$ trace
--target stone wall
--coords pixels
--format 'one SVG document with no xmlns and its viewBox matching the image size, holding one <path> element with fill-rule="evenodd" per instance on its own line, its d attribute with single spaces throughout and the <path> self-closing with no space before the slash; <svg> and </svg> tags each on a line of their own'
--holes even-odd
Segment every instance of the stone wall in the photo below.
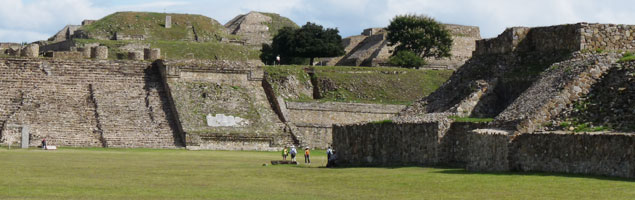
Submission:
<svg viewBox="0 0 635 200">
<path fill-rule="evenodd" d="M 606 50 L 635 50 L 635 25 L 611 24 L 595 24 L 581 23 L 580 26 L 582 27 L 581 34 L 581 41 L 582 43 L 580 47 L 582 49 L 595 50 L 599 49 Z"/>
<path fill-rule="evenodd" d="M 466 160 L 465 169 L 472 171 L 482 171 L 486 172 L 497 171 L 509 171 L 509 167 L 510 163 L 509 159 L 509 142 L 511 133 L 503 130 L 487 129 L 477 129 L 466 133 L 467 137 L 466 149 L 465 155 L 467 159 Z"/>
<path fill-rule="evenodd" d="M 74 60 L 22 59 L 0 59 L 0 136 L 5 125 L 12 124 L 20 126 L 25 125 L 30 127 L 32 146 L 38 145 L 43 138 L 47 138 L 48 144 L 59 146 L 175 148 L 182 145 L 174 130 L 174 121 L 169 113 L 171 113 L 158 71 L 147 63 L 137 62 Z"/>
<path fill-rule="evenodd" d="M 333 125 L 333 147 L 337 152 L 338 164 L 343 165 L 431 165 L 437 164 L 439 159 L 437 154 L 439 137 L 438 132 L 438 125 L 435 123 L 367 123 L 369 124 L 347 125 Z"/>
<path fill-rule="evenodd" d="M 66 60 L 71 59 L 69 60 L 76 59 L 85 59 L 84 54 L 83 52 L 77 51 L 54 51 L 52 52 L 47 52 L 43 55 L 46 57 L 50 57 L 54 59 L 59 59 Z"/>
<path fill-rule="evenodd" d="M 581 23 L 571 24 L 542 27 L 526 28 L 528 27 L 518 27 L 508 28 L 496 38 L 480 40 L 476 42 L 476 49 L 473 55 L 480 55 L 510 53 L 513 51 L 525 52 L 530 51 L 557 51 L 561 50 L 570 51 L 589 50 L 593 51 L 598 49 L 605 50 L 631 50 L 635 49 L 635 41 L 634 37 L 635 25 L 595 24 Z"/>
<path fill-rule="evenodd" d="M 516 137 L 512 142 L 509 152 L 510 166 L 512 170 L 525 171 L 535 171 L 565 173 L 574 173 L 635 178 L 635 134 L 613 133 L 599 132 L 601 133 L 576 133 L 576 134 L 560 132 L 540 132 L 532 134 L 523 134 Z"/>
<path fill-rule="evenodd" d="M 400 105 L 365 104 L 357 103 L 347 103 L 329 102 L 325 103 L 311 102 L 285 102 L 285 106 L 282 107 L 284 116 L 286 120 L 296 126 L 298 130 L 298 134 L 303 140 L 302 142 L 313 148 L 317 148 L 326 149 L 332 142 L 332 124 L 349 124 L 362 122 L 377 121 L 389 119 L 406 106 Z"/>
<path fill-rule="evenodd" d="M 183 131 L 185 135 L 188 148 L 197 149 L 234 150 L 238 149 L 253 150 L 278 150 L 285 146 L 293 144 L 290 133 L 284 131 L 286 127 L 273 110 L 268 100 L 263 87 L 263 70 L 255 63 L 219 61 L 171 61 L 166 63 L 159 62 L 168 87 L 171 92 L 171 97 Z M 229 119 L 239 120 L 235 123 L 220 123 Z"/>
<path fill-rule="evenodd" d="M 444 134 L 440 137 L 439 146 L 439 163 L 449 166 L 465 166 L 468 162 L 471 157 L 468 155 L 474 150 L 468 148 L 468 145 L 472 140 L 469 133 L 473 130 L 487 127 L 488 123 L 455 122 L 450 124 L 450 126 L 445 132 L 441 131 L 439 132 Z"/>
<path fill-rule="evenodd" d="M 44 44 L 40 46 L 40 52 L 57 51 L 71 51 L 72 46 L 73 47 L 76 47 L 77 43 L 73 40 L 66 40 L 62 41 L 48 44 Z"/>
</svg>

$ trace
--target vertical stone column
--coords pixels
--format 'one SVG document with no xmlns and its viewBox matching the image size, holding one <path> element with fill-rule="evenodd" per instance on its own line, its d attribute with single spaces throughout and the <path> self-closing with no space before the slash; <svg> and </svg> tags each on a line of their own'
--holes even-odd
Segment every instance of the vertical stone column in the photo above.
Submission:
<svg viewBox="0 0 635 200">
<path fill-rule="evenodd" d="M 96 59 L 102 59 L 100 60 L 108 59 L 108 47 L 104 46 L 97 46 L 91 48 L 91 56 L 89 57 Z"/>
<path fill-rule="evenodd" d="M 128 52 L 128 58 L 131 60 L 143 60 L 144 56 L 143 52 L 139 51 L 130 51 L 132 52 Z"/>
<path fill-rule="evenodd" d="M 21 52 L 21 56 L 32 58 L 37 58 L 39 55 L 39 45 L 37 44 L 28 44 Z"/>
<path fill-rule="evenodd" d="M 29 148 L 29 139 L 30 141 L 29 134 L 29 127 L 27 126 L 22 126 L 21 129 L 21 148 L 25 149 Z"/>
<path fill-rule="evenodd" d="M 165 19 L 165 28 L 171 28 L 171 16 L 167 15 Z"/>
<path fill-rule="evenodd" d="M 160 53 L 160 49 L 159 48 L 155 48 L 149 49 L 151 48 L 145 48 L 144 51 L 144 59 L 147 60 L 153 61 L 159 59 L 161 59 Z"/>
</svg>

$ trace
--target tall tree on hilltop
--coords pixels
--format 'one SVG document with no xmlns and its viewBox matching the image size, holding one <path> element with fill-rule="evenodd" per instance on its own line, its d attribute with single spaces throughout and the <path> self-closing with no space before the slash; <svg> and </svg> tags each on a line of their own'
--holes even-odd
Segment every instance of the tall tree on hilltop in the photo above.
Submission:
<svg viewBox="0 0 635 200">
<path fill-rule="evenodd" d="M 428 57 L 449 57 L 453 41 L 449 32 L 444 25 L 439 23 L 435 20 L 433 18 L 421 15 L 399 15 L 391 20 L 390 24 L 387 28 L 388 33 L 387 38 L 389 45 L 393 46 L 396 45 L 392 57 L 404 55 L 410 55 L 402 53 L 398 55 L 398 52 L 403 51 L 409 51 L 419 56 L 420 59 Z M 411 60 L 416 58 L 410 56 Z M 420 61 L 416 61 L 413 63 L 417 63 Z M 402 59 L 394 59 L 397 60 L 404 60 Z"/>
<path fill-rule="evenodd" d="M 332 57 L 339 56 L 344 54 L 344 48 L 341 44 L 341 37 L 338 30 L 329 28 L 325 30 L 322 26 L 308 22 L 299 29 L 294 29 L 290 27 L 285 27 L 278 32 L 274 37 L 271 45 L 263 44 L 263 47 L 261 51 L 261 60 L 266 63 L 271 63 L 278 54 L 281 58 L 281 63 L 286 64 L 298 64 L 299 58 L 309 58 L 312 65 L 315 57 Z"/>
</svg>

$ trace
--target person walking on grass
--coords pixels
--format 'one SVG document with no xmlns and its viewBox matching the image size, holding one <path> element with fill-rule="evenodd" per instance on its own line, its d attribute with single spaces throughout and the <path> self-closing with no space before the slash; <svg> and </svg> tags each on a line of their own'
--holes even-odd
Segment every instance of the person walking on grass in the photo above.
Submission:
<svg viewBox="0 0 635 200">
<path fill-rule="evenodd" d="M 297 151 L 295 147 L 296 146 L 291 146 L 291 150 L 290 152 L 291 156 L 291 160 L 295 162 L 296 161 L 295 156 L 296 158 Z"/>
<path fill-rule="evenodd" d="M 45 150 L 47 149 L 46 140 L 47 139 L 43 138 L 42 143 L 42 149 Z"/>
<path fill-rule="evenodd" d="M 305 163 L 311 164 L 309 163 L 311 163 L 310 160 L 310 151 L 308 146 L 307 148 L 306 146 L 304 155 L 305 157 Z"/>
<path fill-rule="evenodd" d="M 331 156 L 332 156 L 333 152 L 332 148 L 329 146 L 326 152 L 327 156 L 327 161 L 330 160 Z"/>
<path fill-rule="evenodd" d="M 287 147 L 285 146 L 282 152 L 283 161 L 284 159 L 285 161 L 289 153 Z"/>
</svg>

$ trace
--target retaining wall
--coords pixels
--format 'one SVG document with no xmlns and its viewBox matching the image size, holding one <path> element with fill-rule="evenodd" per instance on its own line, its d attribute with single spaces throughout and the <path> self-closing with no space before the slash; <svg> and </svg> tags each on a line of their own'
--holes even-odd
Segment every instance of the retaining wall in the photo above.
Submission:
<svg viewBox="0 0 635 200">
<path fill-rule="evenodd" d="M 635 134 L 613 133 L 600 132 L 598 133 L 576 133 L 576 134 L 561 132 L 540 132 L 532 134 L 522 134 L 516 137 L 512 142 L 509 151 L 510 168 L 513 170 L 524 171 L 533 171 L 588 174 L 635 178 Z"/>
<path fill-rule="evenodd" d="M 158 62 L 175 106 L 176 114 L 180 122 L 188 149 L 238 150 L 277 150 L 293 144 L 292 136 L 285 130 L 286 126 L 277 116 L 269 102 L 263 86 L 263 70 L 253 63 L 243 62 L 213 61 L 172 61 L 168 62 Z"/>
<path fill-rule="evenodd" d="M 437 123 L 367 123 L 369 124 L 349 125 L 333 125 L 333 147 L 337 152 L 338 164 L 345 165 L 406 165 L 410 164 L 419 165 L 433 165 L 438 163 L 439 158 L 437 153 L 439 140 L 438 127 Z"/>
<path fill-rule="evenodd" d="M 304 143 L 312 147 L 324 149 L 328 148 L 332 141 L 332 125 L 340 123 L 343 124 L 349 124 L 362 122 L 377 121 L 389 119 L 406 106 L 400 105 L 366 104 L 356 103 L 347 103 L 329 102 L 325 103 L 307 102 L 285 102 L 285 106 L 282 107 L 285 118 L 289 122 L 294 124 L 298 131 L 298 135 L 302 138 Z"/>
<path fill-rule="evenodd" d="M 561 50 L 570 51 L 589 50 L 593 51 L 598 49 L 605 50 L 631 50 L 635 49 L 635 41 L 634 37 L 635 25 L 629 25 L 577 23 L 544 27 L 535 27 L 531 28 L 523 27 L 517 27 L 509 28 L 495 38 L 487 39 L 476 41 L 476 49 L 473 56 L 480 55 L 510 53 L 513 51 L 523 52 L 536 51 L 556 51 Z"/>
<path fill-rule="evenodd" d="M 129 147 L 174 148 L 180 146 L 179 136 L 175 134 L 165 91 L 161 84 L 159 73 L 147 63 L 140 62 L 75 60 L 25 59 L 0 59 L 0 138 L 6 125 L 30 126 L 30 146 L 37 146 L 44 137 L 50 145 L 63 146 L 104 147 Z"/>
</svg>

